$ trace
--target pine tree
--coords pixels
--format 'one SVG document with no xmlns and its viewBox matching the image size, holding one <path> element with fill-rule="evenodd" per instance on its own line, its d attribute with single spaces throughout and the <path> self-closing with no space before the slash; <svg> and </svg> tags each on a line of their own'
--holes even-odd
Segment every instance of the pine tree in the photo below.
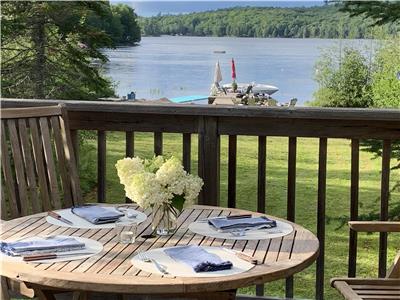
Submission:
<svg viewBox="0 0 400 300">
<path fill-rule="evenodd" d="M 365 17 L 369 17 L 375 20 L 375 25 L 381 25 L 389 23 L 400 23 L 400 1 L 344 1 L 344 6 L 341 11 L 349 12 L 351 16 L 365 15 Z"/>
<path fill-rule="evenodd" d="M 101 70 L 91 64 L 94 59 L 104 62 L 108 59 L 98 50 L 102 47 L 111 46 L 111 40 L 108 35 L 94 27 L 90 26 L 85 22 L 88 15 L 94 13 L 100 16 L 110 9 L 108 2 L 78 1 L 71 2 L 45 1 L 20 1 L 16 2 L 2 1 L 1 5 L 2 31 L 1 60 L 2 74 L 2 85 L 1 89 L 3 97 L 29 98 L 80 99 L 93 99 L 110 96 L 114 94 L 110 81 L 101 76 Z"/>
</svg>

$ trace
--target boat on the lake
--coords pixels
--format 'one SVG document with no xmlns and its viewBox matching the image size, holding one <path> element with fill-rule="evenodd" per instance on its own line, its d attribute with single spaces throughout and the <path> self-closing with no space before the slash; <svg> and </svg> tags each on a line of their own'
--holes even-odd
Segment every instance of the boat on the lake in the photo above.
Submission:
<svg viewBox="0 0 400 300">
<path fill-rule="evenodd" d="M 224 50 L 214 50 L 214 53 L 219 54 L 224 54 L 227 52 Z"/>
<path fill-rule="evenodd" d="M 248 83 L 238 83 L 237 86 L 237 90 L 241 92 L 246 92 L 250 85 L 251 86 L 252 86 L 251 92 L 254 94 L 264 94 L 271 95 L 280 90 L 279 89 L 279 88 L 275 86 L 266 84 Z M 226 89 L 228 89 L 232 88 L 232 85 L 233 84 L 229 83 L 222 86 Z"/>
</svg>

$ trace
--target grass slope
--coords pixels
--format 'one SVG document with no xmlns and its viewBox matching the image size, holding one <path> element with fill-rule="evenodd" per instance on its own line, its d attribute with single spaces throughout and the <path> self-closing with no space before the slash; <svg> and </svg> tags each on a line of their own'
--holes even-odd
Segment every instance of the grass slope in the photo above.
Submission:
<svg viewBox="0 0 400 300">
<path fill-rule="evenodd" d="M 327 223 L 326 228 L 326 256 L 325 269 L 326 299 L 341 299 L 337 292 L 329 286 L 329 278 L 347 275 L 348 228 L 341 225 L 340 217 L 349 216 L 350 190 L 350 140 L 332 139 L 328 141 L 328 152 L 326 204 Z M 316 233 L 317 195 L 318 139 L 301 138 L 298 142 L 297 157 L 296 206 L 296 222 Z M 266 203 L 267 213 L 281 217 L 286 217 L 287 172 L 288 138 L 273 137 L 267 139 L 267 154 Z M 257 137 L 243 137 L 238 137 L 237 180 L 237 207 L 255 211 L 257 200 Z M 373 159 L 372 154 L 360 151 L 360 214 L 379 210 L 381 159 Z M 124 191 L 118 180 L 114 165 L 118 159 L 124 158 L 125 152 L 124 133 L 110 133 L 107 138 L 107 202 L 118 203 L 124 201 Z M 377 277 L 378 253 L 378 234 L 359 234 L 358 276 Z M 295 276 L 295 298 L 314 298 L 315 263 L 313 266 Z M 227 201 L 227 165 L 228 143 L 226 136 L 221 138 L 221 205 L 225 206 Z M 146 133 L 135 133 L 135 155 L 142 157 L 151 157 L 153 148 L 153 135 Z M 164 134 L 164 154 L 182 157 L 182 137 L 177 134 Z M 265 285 L 267 294 L 278 296 L 284 296 L 284 280 Z M 393 234 L 389 235 L 389 262 L 393 262 L 394 253 L 399 249 L 400 237 Z M 197 136 L 192 137 L 192 158 L 197 158 Z M 391 197 L 391 205 L 400 201 L 400 191 L 395 191 Z M 391 172 L 392 185 L 394 180 L 399 178 L 400 170 L 395 170 Z M 86 195 L 86 201 L 95 201 L 95 191 Z M 254 293 L 254 287 L 240 289 L 240 293 Z M 192 172 L 197 173 L 197 160 L 192 160 Z M 91 145 L 96 146 L 96 141 L 90 141 Z"/>
</svg>

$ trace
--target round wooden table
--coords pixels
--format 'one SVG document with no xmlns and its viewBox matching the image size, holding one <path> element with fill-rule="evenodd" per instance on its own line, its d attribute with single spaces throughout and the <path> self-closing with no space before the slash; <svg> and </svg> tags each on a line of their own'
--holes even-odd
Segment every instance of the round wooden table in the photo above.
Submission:
<svg viewBox="0 0 400 300">
<path fill-rule="evenodd" d="M 188 230 L 189 224 L 195 220 L 215 216 L 243 213 L 250 213 L 242 210 L 207 206 L 194 206 L 183 211 L 178 219 L 178 229 L 174 235 L 143 239 L 142 234 L 151 234 L 151 210 L 144 211 L 148 216 L 147 220 L 138 226 L 138 236 L 135 243 L 129 245 L 118 243 L 113 229 L 80 229 L 55 226 L 46 222 L 45 213 L 33 215 L 9 221 L 1 224 L 2 240 L 41 235 L 59 234 L 84 237 L 96 240 L 103 244 L 104 248 L 102 252 L 87 259 L 50 264 L 28 263 L 12 263 L 2 260 L 1 275 L 16 280 L 24 282 L 29 286 L 43 290 L 50 289 L 76 290 L 130 294 L 189 295 L 203 299 L 231 299 L 232 295 L 237 288 L 258 284 L 285 278 L 304 269 L 311 264 L 317 257 L 319 246 L 318 240 L 311 232 L 296 224 L 291 223 L 294 228 L 292 233 L 283 237 L 263 240 L 232 240 L 216 239 L 195 234 Z M 167 247 L 187 244 L 228 247 L 252 255 L 261 263 L 247 272 L 236 275 L 210 278 L 195 278 L 163 277 L 161 275 L 148 273 L 135 268 L 129 260 L 136 254 L 153 248 Z"/>
</svg>

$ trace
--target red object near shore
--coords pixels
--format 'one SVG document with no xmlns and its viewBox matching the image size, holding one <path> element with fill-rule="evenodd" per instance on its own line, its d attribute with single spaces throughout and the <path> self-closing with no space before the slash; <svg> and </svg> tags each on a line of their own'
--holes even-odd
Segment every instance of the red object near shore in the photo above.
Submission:
<svg viewBox="0 0 400 300">
<path fill-rule="evenodd" d="M 236 72 L 234 59 L 232 58 L 231 64 L 232 70 L 232 78 L 234 82 L 236 79 Z"/>
</svg>

